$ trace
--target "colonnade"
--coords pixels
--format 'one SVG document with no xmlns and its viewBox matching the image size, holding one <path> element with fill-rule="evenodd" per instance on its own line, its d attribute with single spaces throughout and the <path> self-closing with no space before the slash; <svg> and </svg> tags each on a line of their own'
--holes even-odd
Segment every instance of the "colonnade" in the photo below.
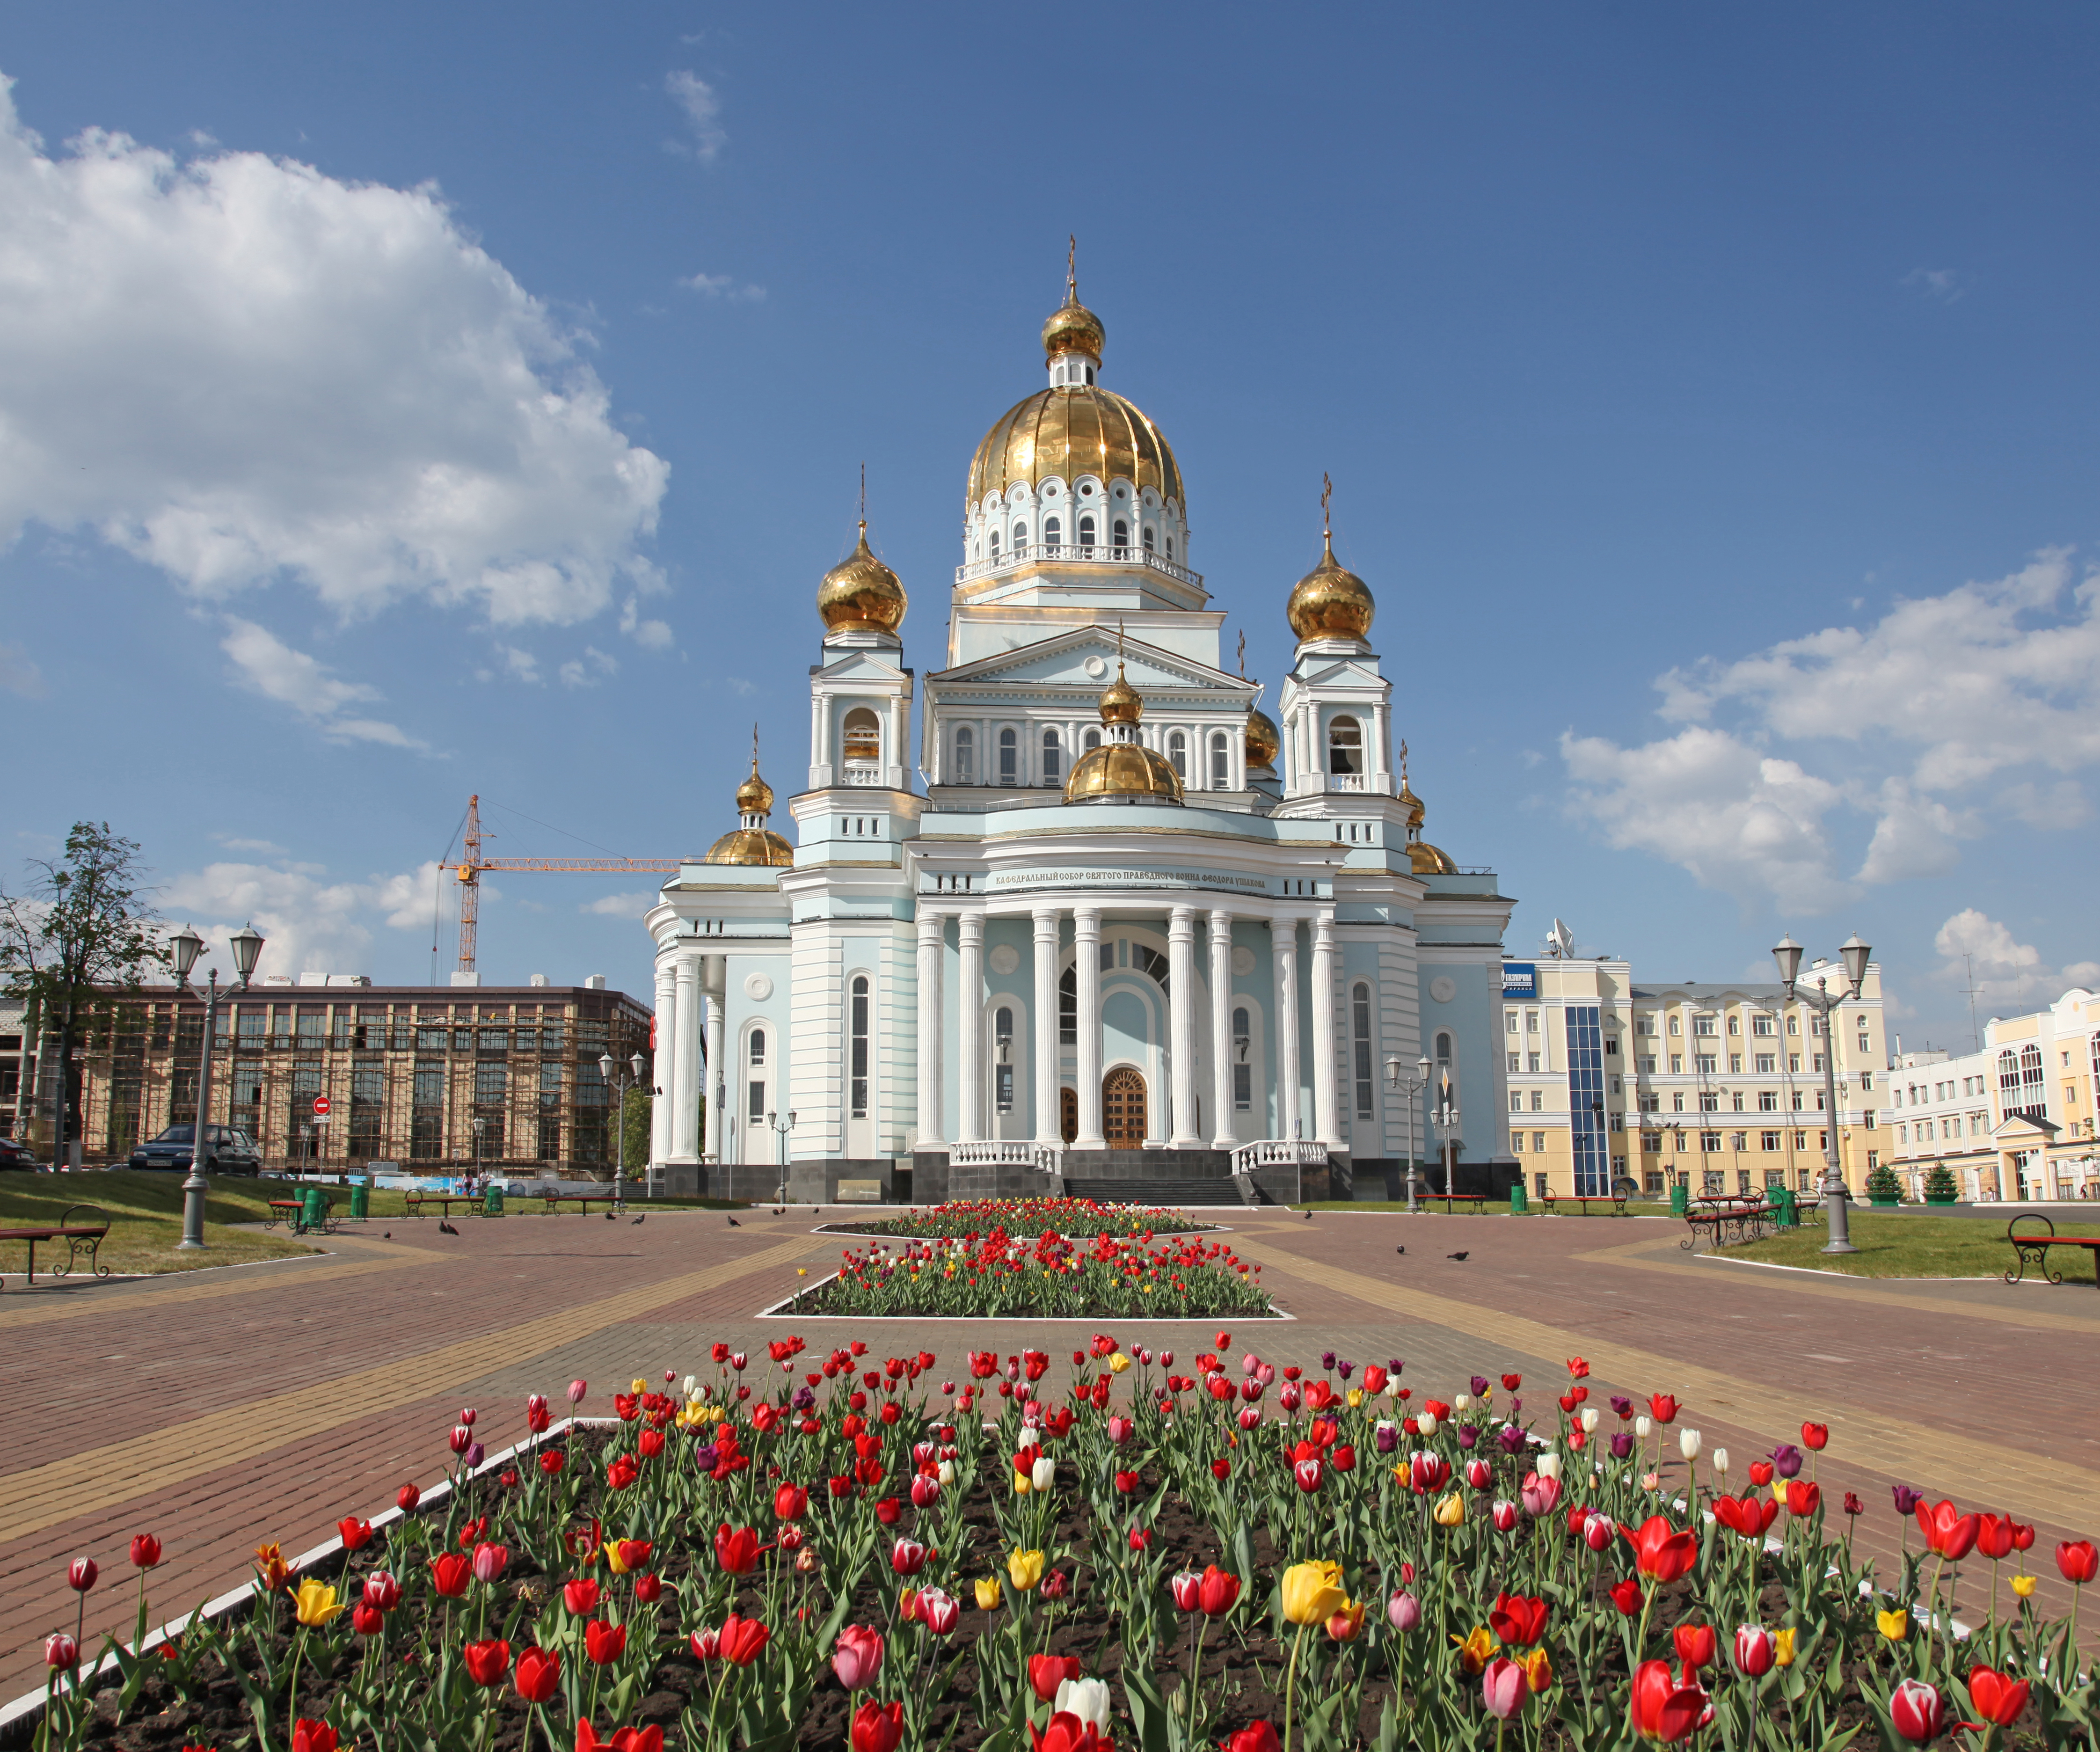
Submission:
<svg viewBox="0 0 2100 1752">
<path fill-rule="evenodd" d="M 726 1084 L 723 1062 L 725 957 L 682 949 L 659 960 L 656 969 L 655 1085 L 661 1093 L 651 1109 L 651 1162 L 686 1163 L 721 1160 L 722 1114 Z M 708 1082 L 704 1130 L 699 1114 L 704 1075 Z"/>
</svg>

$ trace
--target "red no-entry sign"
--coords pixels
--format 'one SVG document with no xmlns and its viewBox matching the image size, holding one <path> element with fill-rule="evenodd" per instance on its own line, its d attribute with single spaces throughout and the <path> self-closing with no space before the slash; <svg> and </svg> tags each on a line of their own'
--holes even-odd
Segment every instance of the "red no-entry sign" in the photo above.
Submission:
<svg viewBox="0 0 2100 1752">
<path fill-rule="evenodd" d="M 330 1098 L 324 1094 L 314 1097 L 311 1110 L 316 1118 L 326 1118 L 331 1110 Z"/>
</svg>

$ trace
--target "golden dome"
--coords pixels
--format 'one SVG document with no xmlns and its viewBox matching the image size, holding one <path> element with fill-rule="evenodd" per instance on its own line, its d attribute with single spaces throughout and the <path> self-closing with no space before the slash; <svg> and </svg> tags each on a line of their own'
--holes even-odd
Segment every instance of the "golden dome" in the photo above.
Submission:
<svg viewBox="0 0 2100 1752">
<path fill-rule="evenodd" d="M 1406 825 L 1411 829 L 1418 828 L 1423 823 L 1426 812 L 1421 799 L 1411 791 L 1404 773 L 1397 799 L 1406 809 Z"/>
<path fill-rule="evenodd" d="M 1075 288 L 1068 293 L 1067 300 L 1044 324 L 1041 337 L 1047 357 L 1053 358 L 1062 353 L 1076 351 L 1087 355 L 1099 364 L 1103 351 L 1105 329 L 1098 316 L 1078 302 Z"/>
<path fill-rule="evenodd" d="M 977 448 L 968 473 L 968 505 L 975 508 L 988 493 L 1002 492 L 1017 481 L 1032 488 L 1052 476 L 1070 483 L 1085 474 L 1106 480 L 1127 478 L 1140 491 L 1149 487 L 1187 513 L 1183 483 L 1172 451 L 1157 428 L 1134 404 L 1092 384 L 1049 387 L 1017 403 L 990 428 Z"/>
<path fill-rule="evenodd" d="M 1280 730 L 1274 722 L 1258 708 L 1250 708 L 1245 726 L 1246 760 L 1250 769 L 1271 768 L 1281 747 Z"/>
<path fill-rule="evenodd" d="M 827 632 L 872 631 L 894 635 L 905 616 L 908 598 L 896 574 L 871 552 L 866 540 L 867 523 L 862 519 L 857 547 L 850 556 L 824 575 L 817 596 L 817 609 Z"/>
<path fill-rule="evenodd" d="M 722 835 L 712 846 L 704 859 L 707 864 L 791 867 L 794 862 L 793 850 L 781 835 L 766 828 L 739 827 Z"/>
<path fill-rule="evenodd" d="M 1135 724 L 1141 720 L 1144 709 L 1142 696 L 1127 682 L 1119 661 L 1118 677 L 1104 692 L 1098 703 L 1100 715 L 1104 724 L 1127 722 Z"/>
<path fill-rule="evenodd" d="M 1449 854 L 1430 843 L 1418 839 L 1410 840 L 1409 850 L 1413 870 L 1415 874 L 1458 874 L 1458 867 Z"/>
<path fill-rule="evenodd" d="M 1286 611 L 1290 627 L 1301 642 L 1321 638 L 1365 639 L 1375 612 L 1374 599 L 1362 579 L 1339 564 L 1328 539 L 1320 565 L 1299 580 L 1290 596 Z"/>
<path fill-rule="evenodd" d="M 775 798 L 771 787 L 758 774 L 755 761 L 751 774 L 739 788 L 735 796 L 739 816 L 754 814 L 762 817 L 770 815 Z"/>
<path fill-rule="evenodd" d="M 1136 801 L 1152 800 L 1177 804 L 1183 802 L 1183 783 L 1170 761 L 1163 755 L 1137 741 L 1136 726 L 1143 715 L 1143 697 L 1127 682 L 1120 661 L 1117 677 L 1100 698 L 1100 713 L 1110 739 L 1082 754 L 1071 768 L 1064 791 L 1067 802 L 1112 798 Z"/>
</svg>

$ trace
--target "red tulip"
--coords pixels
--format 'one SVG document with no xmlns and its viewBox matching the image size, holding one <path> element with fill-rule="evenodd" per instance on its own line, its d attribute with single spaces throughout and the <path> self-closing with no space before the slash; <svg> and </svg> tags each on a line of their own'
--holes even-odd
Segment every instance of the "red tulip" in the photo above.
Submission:
<svg viewBox="0 0 2100 1752">
<path fill-rule="evenodd" d="M 718 1632 L 710 1628 L 704 1628 L 689 1634 L 689 1646 L 696 1658 L 705 1664 L 719 1657 L 721 1651 L 721 1639 Z"/>
<path fill-rule="evenodd" d="M 336 1729 L 324 1723 L 300 1719 L 295 1722 L 292 1741 L 292 1752 L 337 1752 L 339 1737 Z"/>
<path fill-rule="evenodd" d="M 1679 1624 L 1674 1628 L 1673 1639 L 1675 1650 L 1684 1669 L 1688 1673 L 1713 1664 L 1716 1653 L 1716 1639 L 1713 1626 L 1703 1624 Z"/>
<path fill-rule="evenodd" d="M 723 1658 L 740 1668 L 750 1665 L 767 1646 L 771 1634 L 768 1626 L 757 1619 L 742 1617 L 732 1612 L 726 1619 L 721 1633 L 720 1648 Z"/>
<path fill-rule="evenodd" d="M 1829 1437 L 1828 1425 L 1805 1422 L 1801 1428 L 1802 1442 L 1803 1447 L 1811 1450 L 1820 1450 L 1826 1446 Z"/>
<path fill-rule="evenodd" d="M 1211 1469 L 1215 1477 L 1222 1482 L 1229 1476 L 1230 1470 L 1229 1462 L 1221 1455 L 1211 1463 Z"/>
<path fill-rule="evenodd" d="M 1195 1571 L 1180 1571 L 1170 1578 L 1170 1588 L 1174 1603 L 1178 1610 L 1186 1613 L 1199 1610 L 1202 1575 Z"/>
<path fill-rule="evenodd" d="M 1660 1424 L 1667 1424 L 1674 1420 L 1679 1408 L 1679 1403 L 1673 1395 L 1658 1392 L 1651 1397 L 1650 1407 L 1654 1421 Z"/>
<path fill-rule="evenodd" d="M 1736 1632 L 1733 1651 L 1736 1665 L 1741 1672 L 1752 1679 L 1760 1678 L 1771 1669 L 1776 1658 L 1776 1640 L 1769 1631 L 1760 1626 L 1742 1626 Z"/>
<path fill-rule="evenodd" d="M 1543 1636 L 1550 1609 L 1545 1599 L 1502 1593 L 1498 1595 L 1489 1617 L 1489 1627 L 1501 1641 L 1515 1648 L 1537 1643 Z"/>
<path fill-rule="evenodd" d="M 922 1542 L 908 1537 L 900 1537 L 893 1543 L 891 1558 L 893 1571 L 901 1576 L 915 1576 L 923 1568 L 928 1557 L 928 1547 Z"/>
<path fill-rule="evenodd" d="M 1797 1478 L 1786 1482 L 1786 1507 L 1789 1513 L 1797 1517 L 1803 1517 L 1815 1514 L 1820 1507 L 1820 1485 Z"/>
<path fill-rule="evenodd" d="M 587 1616 L 597 1608 L 601 1593 L 601 1585 L 595 1578 L 582 1578 L 571 1580 L 563 1585 L 563 1599 L 565 1606 L 571 1613 L 579 1616 Z"/>
<path fill-rule="evenodd" d="M 360 1601 L 352 1606 L 351 1617 L 351 1628 L 354 1633 L 360 1636 L 370 1636 L 382 1634 L 386 1626 L 386 1614 L 375 1607 Z"/>
<path fill-rule="evenodd" d="M 70 1671 L 78 1667 L 79 1651 L 75 1638 L 65 1633 L 59 1632 L 46 1636 L 44 1647 L 47 1669 L 60 1671 Z"/>
<path fill-rule="evenodd" d="M 161 1560 L 162 1545 L 159 1538 L 151 1534 L 140 1534 L 132 1537 L 130 1547 L 130 1560 L 135 1567 L 143 1569 L 149 1569 L 158 1565 Z"/>
<path fill-rule="evenodd" d="M 448 1551 L 430 1560 L 434 1584 L 439 1595 L 452 1598 L 464 1597 L 473 1573 L 470 1560 L 464 1552 Z"/>
<path fill-rule="evenodd" d="M 412 1512 L 420 1503 L 420 1489 L 413 1482 L 404 1485 L 397 1493 L 396 1499 L 397 1507 L 404 1514 Z"/>
<path fill-rule="evenodd" d="M 2036 1538 L 2036 1529 L 2032 1525 L 2014 1522 L 2012 1525 L 2013 1544 L 2015 1551 L 2025 1551 L 2033 1546 Z"/>
<path fill-rule="evenodd" d="M 660 1725 L 618 1729 L 608 1740 L 599 1741 L 587 1719 L 579 1721 L 576 1744 L 576 1752 L 663 1752 L 663 1731 Z"/>
<path fill-rule="evenodd" d="M 1522 1377 L 1518 1374 L 1505 1374 L 1501 1376 L 1502 1385 L 1506 1391 L 1513 1393 L 1518 1391 L 1521 1385 Z M 1367 1382 L 1370 1371 L 1366 1370 Z"/>
<path fill-rule="evenodd" d="M 2061 1542 L 2056 1549 L 2056 1560 L 2061 1573 L 2076 1587 L 2093 1582 L 2100 1572 L 2100 1550 L 2092 1541 Z"/>
<path fill-rule="evenodd" d="M 1986 1558 L 1996 1561 L 2010 1555 L 2013 1549 L 2013 1528 L 2010 1518 L 1986 1513 L 1978 1516 L 1974 1549 Z"/>
<path fill-rule="evenodd" d="M 1323 1471 L 1322 1463 L 1317 1458 L 1309 1458 L 1295 1462 L 1293 1470 L 1295 1481 L 1302 1493 L 1311 1493 L 1319 1489 Z"/>
<path fill-rule="evenodd" d="M 1208 1564 L 1201 1578 L 1198 1591 L 1198 1604 L 1207 1617 L 1222 1617 L 1231 1611 L 1238 1599 L 1242 1586 L 1241 1578 L 1234 1572 Z"/>
<path fill-rule="evenodd" d="M 1634 1675 L 1630 1712 L 1631 1724 L 1643 1738 L 1670 1745 L 1683 1740 L 1696 1728 L 1710 1703 L 1706 1692 L 1696 1683 L 1680 1684 L 1672 1675 L 1668 1662 L 1655 1659 L 1641 1664 Z"/>
<path fill-rule="evenodd" d="M 1028 1663 L 1028 1677 L 1037 1699 L 1047 1704 L 1054 1701 L 1061 1682 L 1081 1677 L 1081 1662 L 1074 1656 L 1031 1655 Z"/>
<path fill-rule="evenodd" d="M 1899 1684 L 1890 1696 L 1889 1707 L 1892 1723 L 1898 1733 L 1915 1745 L 1924 1745 L 1937 1737 L 1944 1731 L 1947 1718 L 1945 1700 L 1935 1687 L 1914 1679 L 1907 1679 Z"/>
<path fill-rule="evenodd" d="M 1973 1549 L 1979 1536 L 1980 1517 L 1974 1514 L 1962 1516 L 1950 1500 L 1929 1507 L 1921 1501 L 1915 1511 L 1928 1549 L 1949 1560 L 1958 1560 Z"/>
<path fill-rule="evenodd" d="M 640 1604 L 654 1604 L 660 1598 L 663 1588 L 662 1579 L 653 1572 L 643 1571 L 634 1575 L 632 1586 L 634 1599 Z"/>
<path fill-rule="evenodd" d="M 871 1700 L 862 1703 L 854 1715 L 851 1724 L 851 1741 L 854 1752 L 893 1752 L 902 1737 L 902 1705 L 896 1701 L 882 1706 Z"/>
<path fill-rule="evenodd" d="M 1712 1507 L 1716 1521 L 1747 1539 L 1762 1539 L 1776 1519 L 1780 1504 L 1772 1498 L 1747 1494 L 1739 1498 L 1720 1495 L 1714 1499 Z"/>
<path fill-rule="evenodd" d="M 901 1518 L 901 1503 L 895 1497 L 887 1497 L 876 1503 L 875 1511 L 878 1522 L 885 1526 L 895 1525 Z M 877 1461 L 863 1461 L 857 1470 L 863 1482 L 871 1486 L 879 1482 L 882 1476 Z"/>
<path fill-rule="evenodd" d="M 1755 1459 L 1749 1463 L 1748 1474 L 1753 1485 L 1761 1489 L 1771 1483 L 1774 1470 L 1771 1461 L 1763 1459 Z"/>
<path fill-rule="evenodd" d="M 528 1647 L 517 1658 L 514 1684 L 519 1697 L 528 1703 L 543 1704 L 553 1698 L 558 1687 L 560 1678 L 560 1658 L 558 1652 L 535 1646 Z"/>
<path fill-rule="evenodd" d="M 774 1503 L 774 1510 L 777 1519 L 790 1522 L 800 1520 L 806 1511 L 809 1500 L 807 1489 L 797 1485 L 783 1482 L 775 1490 Z"/>
<path fill-rule="evenodd" d="M 750 1528 L 731 1529 L 726 1521 L 719 1525 L 714 1542 L 717 1562 L 725 1573 L 743 1576 L 755 1570 L 761 1553 L 768 1547 L 761 1546 L 756 1534 Z"/>
<path fill-rule="evenodd" d="M 1692 1532 L 1676 1529 L 1665 1516 L 1651 1516 L 1637 1532 L 1625 1533 L 1635 1549 L 1638 1569 L 1663 1584 L 1676 1580 L 1696 1566 L 1699 1542 Z"/>
<path fill-rule="evenodd" d="M 68 1565 L 67 1579 L 69 1587 L 83 1595 L 95 1586 L 99 1575 L 99 1568 L 91 1558 L 82 1557 L 73 1560 Z"/>
<path fill-rule="evenodd" d="M 1221 1752 L 1282 1752 L 1282 1742 L 1274 1727 L 1265 1719 L 1233 1732 L 1221 1745 Z"/>
<path fill-rule="evenodd" d="M 1970 1670 L 1968 1684 L 1972 1704 L 1987 1723 L 2001 1727 L 2010 1727 L 2026 1708 L 2031 1688 L 2028 1680 L 2016 1680 L 1986 1666 L 1978 1665 Z"/>
<path fill-rule="evenodd" d="M 913 1478 L 910 1489 L 910 1494 L 914 1507 L 922 1511 L 933 1506 L 938 1498 L 941 1489 L 938 1476 L 921 1473 Z"/>
<path fill-rule="evenodd" d="M 1643 1602 L 1643 1593 L 1638 1580 L 1627 1577 L 1612 1585 L 1608 1591 L 1616 1607 L 1625 1615 L 1630 1616 L 1640 1610 Z"/>
<path fill-rule="evenodd" d="M 1127 1540 L 1128 1548 L 1134 1552 L 1142 1553 L 1149 1550 L 1153 1542 L 1154 1535 L 1152 1529 L 1134 1525 L 1128 1530 Z"/>
<path fill-rule="evenodd" d="M 585 1625 L 585 1651 L 588 1658 L 595 1665 L 604 1666 L 618 1660 L 624 1653 L 626 1642 L 626 1627 L 624 1624 L 601 1619 L 592 1619 Z"/>
<path fill-rule="evenodd" d="M 1567 1359 L 1567 1366 L 1572 1378 L 1579 1379 L 1590 1375 L 1590 1366 L 1585 1359 L 1577 1357 Z"/>
<path fill-rule="evenodd" d="M 382 1613 L 391 1612 L 399 1605 L 402 1589 L 398 1581 L 390 1573 L 375 1570 L 365 1578 L 362 1591 L 362 1604 Z"/>
<path fill-rule="evenodd" d="M 495 1639 L 465 1644 L 463 1651 L 465 1664 L 470 1678 L 476 1684 L 487 1688 L 501 1684 L 510 1668 L 511 1647 L 505 1640 Z"/>
<path fill-rule="evenodd" d="M 1600 1553 L 1609 1547 L 1615 1533 L 1622 1532 L 1608 1516 L 1592 1511 L 1586 1515 L 1582 1529 L 1583 1540 L 1591 1551 Z"/>
<path fill-rule="evenodd" d="M 549 1476 L 558 1476 L 564 1468 L 567 1457 L 562 1450 L 554 1450 L 541 1453 L 538 1457 L 538 1463 L 544 1475 Z"/>
<path fill-rule="evenodd" d="M 1114 1486 L 1118 1494 L 1129 1494 L 1137 1490 L 1140 1483 L 1140 1473 L 1132 1471 L 1118 1471 L 1114 1476 Z"/>
</svg>

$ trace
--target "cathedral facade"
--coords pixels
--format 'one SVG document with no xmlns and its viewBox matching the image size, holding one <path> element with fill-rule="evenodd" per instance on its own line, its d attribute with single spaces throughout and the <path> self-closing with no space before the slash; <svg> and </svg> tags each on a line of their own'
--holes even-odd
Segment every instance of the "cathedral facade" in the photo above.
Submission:
<svg viewBox="0 0 2100 1752">
<path fill-rule="evenodd" d="M 1491 1155 L 1506 1094 L 1499 1022 L 1506 899 L 1490 871 L 1463 869 L 1423 837 L 1423 808 L 1396 760 L 1392 688 L 1371 641 L 1373 594 L 1326 548 L 1284 605 L 1298 645 L 1272 721 L 1255 683 L 1224 666 L 1223 621 L 1191 554 L 1188 496 L 1171 448 L 1140 408 L 1100 384 L 1105 331 L 1072 291 L 1042 331 L 1049 382 L 997 420 L 971 460 L 946 646 L 917 702 L 903 643 L 907 592 L 865 539 L 819 585 L 805 783 L 788 801 L 792 841 L 771 827 L 776 796 L 754 763 L 736 798 L 739 823 L 666 884 L 645 922 L 655 942 L 658 1031 L 652 1163 L 669 1189 L 748 1198 L 938 1197 L 1046 1189 L 1154 1197 L 1183 1181 L 1191 1198 L 1242 1186 L 1387 1197 L 1408 1157 L 1436 1155 L 1445 1142 L 1417 1088 L 1422 1061 Z"/>
</svg>

